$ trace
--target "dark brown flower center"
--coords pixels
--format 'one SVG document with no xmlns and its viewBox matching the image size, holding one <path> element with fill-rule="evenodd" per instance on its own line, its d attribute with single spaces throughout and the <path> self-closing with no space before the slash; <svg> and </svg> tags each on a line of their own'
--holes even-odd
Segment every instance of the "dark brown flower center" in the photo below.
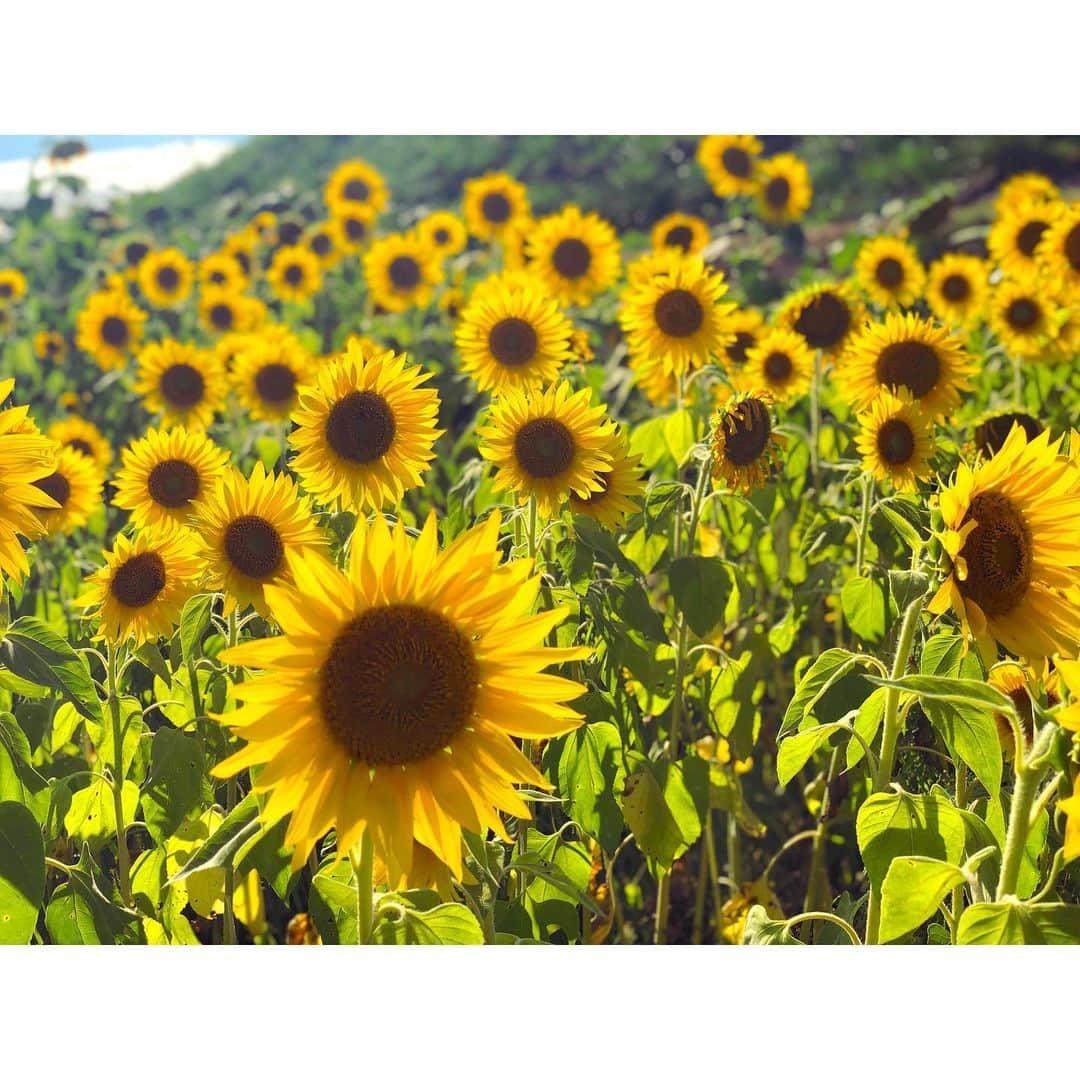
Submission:
<svg viewBox="0 0 1080 1080">
<path fill-rule="evenodd" d="M 552 264 L 559 275 L 565 278 L 575 280 L 585 275 L 588 271 L 592 261 L 592 254 L 588 246 L 580 239 L 571 237 L 561 240 L 552 252 Z"/>
<path fill-rule="evenodd" d="M 393 259 L 390 263 L 388 269 L 389 279 L 396 290 L 407 291 L 415 288 L 421 282 L 421 271 L 417 260 L 410 256 L 402 255 Z"/>
<path fill-rule="evenodd" d="M 157 272 L 156 280 L 159 287 L 167 292 L 172 292 L 178 288 L 180 281 L 180 275 L 174 266 L 162 266 Z"/>
<path fill-rule="evenodd" d="M 104 317 L 101 326 L 101 332 L 102 340 L 112 348 L 123 348 L 128 344 L 130 337 L 129 327 L 125 319 L 112 315 Z"/>
<path fill-rule="evenodd" d="M 1025 298 L 1018 298 L 1009 304 L 1005 314 L 1006 321 L 1013 329 L 1021 331 L 1029 331 L 1037 324 L 1040 318 L 1040 310 L 1037 304 L 1033 299 Z"/>
<path fill-rule="evenodd" d="M 790 195 L 790 183 L 786 177 L 773 177 L 766 185 L 764 189 L 764 198 L 766 203 L 774 209 L 782 209 L 787 205 Z"/>
<path fill-rule="evenodd" d="M 936 351 L 929 345 L 919 341 L 901 341 L 886 346 L 879 354 L 876 365 L 876 376 L 879 384 L 895 389 L 901 387 L 906 388 L 914 398 L 922 398 L 937 385 L 941 370 L 940 360 Z"/>
<path fill-rule="evenodd" d="M 295 394 L 296 384 L 296 377 L 293 371 L 285 364 L 274 362 L 265 365 L 258 370 L 254 379 L 256 393 L 264 401 L 273 405 L 280 405 L 292 400 Z"/>
<path fill-rule="evenodd" d="M 663 294 L 657 301 L 654 308 L 654 317 L 660 330 L 667 336 L 681 338 L 691 336 L 699 330 L 703 324 L 705 313 L 702 304 L 692 292 L 684 289 L 673 289 Z"/>
<path fill-rule="evenodd" d="M 71 486 L 69 480 L 58 471 L 50 475 L 33 482 L 36 487 L 54 500 L 61 508 L 66 505 L 71 493 Z"/>
<path fill-rule="evenodd" d="M 1066 235 L 1064 242 L 1064 251 L 1070 266 L 1075 272 L 1080 273 L 1080 222 L 1072 227 Z"/>
<path fill-rule="evenodd" d="M 157 463 L 150 472 L 147 484 L 148 492 L 155 503 L 170 509 L 175 509 L 186 506 L 198 496 L 200 491 L 200 480 L 198 472 L 188 461 L 181 459 L 168 459 Z"/>
<path fill-rule="evenodd" d="M 745 331 L 740 331 L 735 334 L 733 343 L 729 344 L 726 349 L 726 354 L 734 366 L 741 367 L 747 362 L 747 350 L 755 344 L 755 335 Z"/>
<path fill-rule="evenodd" d="M 210 310 L 210 320 L 212 325 L 219 330 L 228 330 L 233 326 L 234 320 L 234 311 L 231 305 L 224 303 L 217 303 L 212 306 Z"/>
<path fill-rule="evenodd" d="M 976 427 L 974 434 L 974 442 L 977 450 L 987 457 L 991 457 L 1001 450 L 1014 424 L 1020 426 L 1030 442 L 1043 431 L 1043 425 L 1035 418 L 1023 412 L 1006 412 L 986 419 Z"/>
<path fill-rule="evenodd" d="M 877 448 L 882 459 L 890 465 L 899 466 L 909 463 L 914 453 L 916 444 L 914 432 L 908 423 L 897 417 L 886 420 L 877 431 Z"/>
<path fill-rule="evenodd" d="M 4 281 L 0 283 L 0 298 L 10 298 L 13 292 L 13 287 L 10 282 Z"/>
<path fill-rule="evenodd" d="M 683 225 L 679 225 L 670 229 L 667 234 L 665 242 L 667 246 L 677 247 L 685 252 L 689 250 L 693 240 L 693 233 L 689 226 Z"/>
<path fill-rule="evenodd" d="M 878 284 L 887 289 L 894 289 L 901 285 L 904 279 L 904 268 L 898 259 L 891 257 L 886 257 L 879 262 L 876 268 L 875 275 Z"/>
<path fill-rule="evenodd" d="M 354 179 L 347 182 L 343 189 L 343 195 L 348 201 L 365 202 L 369 199 L 371 193 L 368 184 L 362 180 L 358 179 Z"/>
<path fill-rule="evenodd" d="M 967 578 L 956 581 L 961 594 L 978 605 L 988 617 L 1005 616 L 1022 601 L 1031 583 L 1033 546 L 1031 532 L 1023 516 L 1008 497 L 995 490 L 975 495 L 962 523 L 977 521 L 976 526 L 968 536 L 959 555 L 966 562 Z"/>
<path fill-rule="evenodd" d="M 367 229 L 366 223 L 363 219 L 354 217 L 349 217 L 344 220 L 345 231 L 349 240 L 354 243 L 363 240 L 366 235 Z"/>
<path fill-rule="evenodd" d="M 792 375 L 795 368 L 789 355 L 783 352 L 778 351 L 768 354 L 763 365 L 766 378 L 772 384 L 784 384 Z"/>
<path fill-rule="evenodd" d="M 130 608 L 141 608 L 151 603 L 165 587 L 166 583 L 165 565 L 160 555 L 155 552 L 145 552 L 133 556 L 116 569 L 110 583 L 110 590 L 115 598 L 123 605 Z"/>
<path fill-rule="evenodd" d="M 971 292 L 971 286 L 969 280 L 963 275 L 956 272 L 945 277 L 941 287 L 942 294 L 946 300 L 955 303 L 959 303 L 967 299 Z"/>
<path fill-rule="evenodd" d="M 183 409 L 190 408 L 202 402 L 205 392 L 205 380 L 200 371 L 187 363 L 176 363 L 166 369 L 160 378 L 160 392 L 170 405 Z"/>
<path fill-rule="evenodd" d="M 558 476 L 572 465 L 575 455 L 575 444 L 571 432 L 561 421 L 551 418 L 543 417 L 529 420 L 518 431 L 515 437 L 515 455 L 521 468 L 533 478 L 548 479 Z"/>
<path fill-rule="evenodd" d="M 538 338 L 534 327 L 524 319 L 513 317 L 496 322 L 489 335 L 489 349 L 497 361 L 504 366 L 518 367 L 528 363 L 536 356 L 538 345 Z"/>
<path fill-rule="evenodd" d="M 447 245 L 450 239 L 450 234 L 446 228 L 441 227 L 434 230 L 433 237 L 435 244 L 441 247 Z"/>
<path fill-rule="evenodd" d="M 743 149 L 736 146 L 729 146 L 722 151 L 721 160 L 726 171 L 731 175 L 739 179 L 746 179 L 751 175 L 752 160 L 749 154 Z"/>
<path fill-rule="evenodd" d="M 379 459 L 390 449 L 397 431 L 393 413 L 384 397 L 375 391 L 353 391 L 337 402 L 330 411 L 325 428 L 326 442 L 338 456 L 352 462 L 366 464 Z"/>
<path fill-rule="evenodd" d="M 1020 230 L 1016 238 L 1016 244 L 1019 251 L 1028 258 L 1033 257 L 1037 245 L 1048 226 L 1047 222 L 1037 221 L 1028 221 Z"/>
<path fill-rule="evenodd" d="M 297 243 L 301 238 L 303 231 L 303 226 L 300 222 L 286 220 L 278 224 L 278 245 L 291 246 Z"/>
<path fill-rule="evenodd" d="M 795 330 L 801 334 L 813 349 L 832 349 L 846 337 L 852 321 L 852 312 L 848 305 L 838 296 L 830 292 L 823 292 L 812 298 L 802 309 L 794 324 Z"/>
<path fill-rule="evenodd" d="M 726 459 L 737 467 L 751 466 L 761 458 L 768 446 L 772 428 L 767 407 L 758 398 L 748 398 L 734 406 L 725 424 L 725 437 L 724 450 Z"/>
<path fill-rule="evenodd" d="M 245 275 L 250 274 L 251 262 L 248 253 L 241 250 L 236 250 L 231 253 L 233 258 L 241 268 Z"/>
<path fill-rule="evenodd" d="M 310 248 L 317 256 L 322 257 L 326 256 L 331 251 L 331 239 L 327 234 L 320 232 L 313 234 L 310 240 Z"/>
<path fill-rule="evenodd" d="M 128 265 L 132 267 L 138 266 L 149 252 L 149 245 L 141 241 L 131 241 L 125 246 L 124 253 L 125 259 Z"/>
<path fill-rule="evenodd" d="M 399 766 L 425 760 L 446 748 L 473 718 L 480 676 L 471 641 L 447 617 L 425 608 L 404 603 L 371 608 L 344 626 L 334 640 L 320 673 L 319 708 L 327 728 L 349 756 L 359 762 L 376 766 Z"/>
<path fill-rule="evenodd" d="M 511 213 L 511 205 L 507 197 L 501 193 L 493 192 L 484 196 L 481 202 L 481 211 L 486 220 L 495 224 L 502 224 L 509 220 Z"/>
<path fill-rule="evenodd" d="M 304 280 L 305 276 L 303 268 L 299 264 L 293 263 L 286 266 L 283 275 L 284 279 L 290 286 L 297 287 L 301 285 Z"/>
<path fill-rule="evenodd" d="M 88 458 L 94 458 L 93 449 L 85 440 L 75 438 L 64 444 L 71 447 Z"/>
<path fill-rule="evenodd" d="M 269 522 L 257 515 L 246 515 L 235 519 L 226 528 L 224 542 L 226 556 L 233 567 L 247 577 L 260 581 L 270 577 L 278 571 L 284 561 L 284 547 L 278 530 Z"/>
</svg>

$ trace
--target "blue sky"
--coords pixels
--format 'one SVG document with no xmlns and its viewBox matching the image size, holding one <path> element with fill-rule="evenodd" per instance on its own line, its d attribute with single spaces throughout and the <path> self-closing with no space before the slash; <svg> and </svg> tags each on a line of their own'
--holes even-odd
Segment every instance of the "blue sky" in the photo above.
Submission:
<svg viewBox="0 0 1080 1080">
<path fill-rule="evenodd" d="M 77 136 L 87 141 L 91 148 L 99 150 L 154 146 L 160 143 L 173 141 L 179 138 L 221 138 L 238 141 L 246 137 L 238 135 L 173 135 L 81 135 Z M 43 140 L 69 136 L 24 135 L 0 135 L 0 161 L 16 160 L 32 157 L 42 150 Z"/>
</svg>

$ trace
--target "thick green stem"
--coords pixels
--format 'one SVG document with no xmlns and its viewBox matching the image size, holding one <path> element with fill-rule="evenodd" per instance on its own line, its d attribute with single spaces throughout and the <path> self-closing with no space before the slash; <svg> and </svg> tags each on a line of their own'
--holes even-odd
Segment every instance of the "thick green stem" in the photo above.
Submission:
<svg viewBox="0 0 1080 1080">
<path fill-rule="evenodd" d="M 857 538 L 856 561 L 856 576 L 861 576 L 865 561 L 866 545 L 871 506 L 874 489 L 874 479 L 872 475 L 864 473 L 862 477 L 862 501 L 859 528 Z"/>
<path fill-rule="evenodd" d="M 830 905 L 831 901 L 825 855 L 828 838 L 828 828 L 827 823 L 830 810 L 830 791 L 840 760 L 840 751 L 838 747 L 832 751 L 825 779 L 825 789 L 822 800 L 817 827 L 814 831 L 805 905 L 806 910 L 811 911 L 820 910 Z"/>
<path fill-rule="evenodd" d="M 962 912 L 964 895 L 964 885 L 960 884 L 952 889 L 951 910 L 951 944 L 957 944 L 957 934 L 960 916 Z M 955 782 L 955 803 L 958 809 L 966 811 L 967 797 L 967 767 L 962 763 L 957 766 Z"/>
<path fill-rule="evenodd" d="M 117 862 L 120 893 L 125 904 L 132 907 L 132 898 L 130 882 L 130 857 L 127 846 L 123 801 L 124 767 L 123 760 L 123 734 L 121 726 L 121 712 L 117 681 L 117 647 L 109 646 L 107 650 L 107 691 L 113 737 L 113 754 L 112 785 L 114 800 L 114 810 L 118 852 Z"/>
<path fill-rule="evenodd" d="M 1049 768 L 1049 762 L 1046 755 L 1054 735 L 1054 724 L 1048 723 L 1037 735 L 1030 754 L 1024 761 L 1017 758 L 1014 786 L 1000 872 L 995 894 L 996 901 L 1001 902 L 1006 896 L 1015 895 L 1018 877 L 1031 824 L 1032 808 L 1041 783 Z"/>
<path fill-rule="evenodd" d="M 358 845 L 350 853 L 356 884 L 357 916 L 357 940 L 359 944 L 370 944 L 373 925 L 373 896 L 374 892 L 373 879 L 373 843 L 370 828 L 366 828 Z"/>
</svg>

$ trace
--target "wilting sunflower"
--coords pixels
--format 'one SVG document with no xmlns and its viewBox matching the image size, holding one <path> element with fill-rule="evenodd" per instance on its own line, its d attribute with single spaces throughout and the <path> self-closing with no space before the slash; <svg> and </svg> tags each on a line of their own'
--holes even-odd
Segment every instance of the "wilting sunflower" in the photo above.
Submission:
<svg viewBox="0 0 1080 1080">
<path fill-rule="evenodd" d="M 114 481 L 117 490 L 112 504 L 130 511 L 132 521 L 138 528 L 164 523 L 189 524 L 194 502 L 210 490 L 224 469 L 229 457 L 228 451 L 217 447 L 202 431 L 188 431 L 180 426 L 164 430 L 150 427 L 144 437 L 135 440 L 121 451 L 121 464 Z"/>
<path fill-rule="evenodd" d="M 0 269 L 0 307 L 10 303 L 18 302 L 25 294 L 27 290 L 26 276 L 19 270 L 12 268 Z"/>
<path fill-rule="evenodd" d="M 623 524 L 627 516 L 640 508 L 637 499 L 644 495 L 645 487 L 639 455 L 629 455 L 629 443 L 625 434 L 617 429 L 612 433 L 608 448 L 611 458 L 611 470 L 597 474 L 601 490 L 589 492 L 587 497 L 581 497 L 574 491 L 570 492 L 569 501 L 571 512 L 593 518 L 609 529 L 615 530 Z"/>
<path fill-rule="evenodd" d="M 1038 173 L 1030 172 L 1013 175 L 1001 185 L 994 203 L 995 211 L 999 216 L 1018 204 L 1035 201 L 1054 201 L 1060 198 L 1060 193 L 1056 185 L 1047 177 Z"/>
<path fill-rule="evenodd" d="M 67 346 L 63 335 L 55 331 L 42 330 L 36 333 L 33 341 L 34 355 L 40 359 L 56 363 L 62 362 L 66 354 Z"/>
<path fill-rule="evenodd" d="M 149 237 L 135 236 L 127 239 L 117 246 L 112 257 L 115 264 L 119 264 L 124 270 L 130 279 L 137 279 L 137 271 L 139 266 L 152 249 L 152 242 Z"/>
<path fill-rule="evenodd" d="M 762 150 L 762 143 L 753 135 L 707 135 L 702 138 L 697 149 L 697 159 L 716 195 L 723 197 L 754 193 L 755 188 L 755 174 L 758 157 Z"/>
<path fill-rule="evenodd" d="M 1061 437 L 1051 443 L 1048 431 L 1029 442 L 1021 428 L 1014 426 L 998 454 L 973 468 L 961 461 L 953 482 L 941 491 L 942 545 L 951 561 L 951 569 L 927 610 L 940 615 L 952 608 L 975 641 L 988 668 L 997 658 L 995 640 L 1015 655 L 1033 660 L 1059 653 L 1075 658 L 1080 637 L 1080 604 L 1075 586 L 1080 568 L 1080 547 L 1075 526 L 1080 514 L 1080 475 L 1067 457 L 1060 455 Z"/>
<path fill-rule="evenodd" d="M 910 307 L 921 297 L 926 278 L 925 271 L 914 249 L 902 239 L 886 236 L 879 236 L 863 242 L 855 262 L 855 272 L 859 284 L 872 301 L 885 308 Z"/>
<path fill-rule="evenodd" d="M 147 345 L 139 354 L 135 392 L 143 397 L 146 410 L 162 415 L 166 424 L 205 430 L 212 422 L 215 414 L 223 405 L 227 389 L 223 365 L 215 352 L 200 349 L 194 345 L 169 339 Z"/>
<path fill-rule="evenodd" d="M 384 179 L 376 169 L 363 160 L 356 159 L 344 162 L 335 169 L 328 180 L 324 192 L 325 201 L 332 214 L 338 216 L 355 211 L 377 214 L 387 204 L 388 190 Z"/>
<path fill-rule="evenodd" d="M 589 387 L 572 394 L 569 382 L 560 381 L 539 392 L 511 391 L 501 396 L 490 408 L 486 426 L 479 429 L 481 456 L 495 465 L 494 491 L 512 490 L 521 498 L 534 497 L 541 516 L 553 519 L 572 492 L 585 499 L 602 488 L 600 474 L 612 471 L 612 429 L 604 405 L 591 406 Z"/>
<path fill-rule="evenodd" d="M 321 505 L 360 512 L 398 503 L 405 491 L 420 485 L 434 455 L 432 447 L 442 432 L 436 428 L 439 403 L 437 390 L 422 385 L 432 376 L 418 365 L 408 365 L 408 357 L 388 351 L 376 356 L 366 356 L 361 345 L 351 341 L 344 353 L 321 371 L 315 384 L 301 391 L 301 402 L 292 417 L 297 427 L 288 438 L 297 455 L 290 464 L 303 481 L 305 488 Z"/>
<path fill-rule="evenodd" d="M 1025 200 L 1014 205 L 1002 213 L 992 225 L 987 240 L 990 254 L 1008 277 L 1019 279 L 1029 279 L 1038 274 L 1040 267 L 1036 252 L 1040 242 L 1060 212 L 1061 205 L 1040 200 Z"/>
<path fill-rule="evenodd" d="M 1063 210 L 1055 219 L 1042 237 L 1036 250 L 1037 258 L 1047 271 L 1050 279 L 1060 283 L 1067 295 L 1072 294 L 1074 304 L 1080 301 L 1080 201 Z"/>
<path fill-rule="evenodd" d="M 103 370 L 119 369 L 125 365 L 130 354 L 137 349 L 142 336 L 146 314 L 132 302 L 126 294 L 112 289 L 92 294 L 77 317 L 77 347 L 92 356 Z"/>
<path fill-rule="evenodd" d="M 726 320 L 726 328 L 731 337 L 717 356 L 733 384 L 744 369 L 747 362 L 749 350 L 756 346 L 767 329 L 762 314 L 756 308 L 741 308 L 734 311 Z"/>
<path fill-rule="evenodd" d="M 538 220 L 526 239 L 526 254 L 529 267 L 548 293 L 565 305 L 576 304 L 583 305 L 615 283 L 621 271 L 620 246 L 617 234 L 611 225 L 594 213 L 583 214 L 577 206 L 569 205 L 556 214 Z"/>
<path fill-rule="evenodd" d="M 757 206 L 762 217 L 772 222 L 787 222 L 799 220 L 810 206 L 812 199 L 812 187 L 808 169 L 804 161 L 791 153 L 783 153 L 759 162 L 757 172 Z"/>
<path fill-rule="evenodd" d="M 820 350 L 826 355 L 835 357 L 844 351 L 854 335 L 861 329 L 865 314 L 863 304 L 851 287 L 845 284 L 818 283 L 801 289 L 784 300 L 776 316 L 777 325 L 785 326 L 801 334 L 811 349 Z"/>
<path fill-rule="evenodd" d="M 321 548 L 328 542 L 315 520 L 309 499 L 300 495 L 296 483 L 285 474 L 267 474 L 261 461 L 257 462 L 248 480 L 235 468 L 227 469 L 196 506 L 192 527 L 200 539 L 202 560 L 207 569 L 206 588 L 225 593 L 227 613 L 236 605 L 241 611 L 250 604 L 263 616 L 270 615 L 263 588 L 291 581 L 286 553 Z"/>
<path fill-rule="evenodd" d="M 631 353 L 658 358 L 664 370 L 680 375 L 697 365 L 707 363 L 710 357 L 719 353 L 732 338 L 726 321 L 735 309 L 733 305 L 720 302 L 728 289 L 722 274 L 710 272 L 700 258 L 692 256 L 671 263 L 668 271 L 630 283 L 623 291 L 619 320 L 626 335 Z"/>
<path fill-rule="evenodd" d="M 856 438 L 856 447 L 863 460 L 863 468 L 881 482 L 889 480 L 897 491 L 916 491 L 919 481 L 928 478 L 932 473 L 931 463 L 935 448 L 932 418 L 917 405 L 906 390 L 900 389 L 895 395 L 886 391 L 879 395 L 859 417 L 860 430 Z"/>
<path fill-rule="evenodd" d="M 238 293 L 247 288 L 248 279 L 239 262 L 230 254 L 218 252 L 201 259 L 198 270 L 199 282 L 203 288 L 212 287 L 224 288 Z"/>
<path fill-rule="evenodd" d="M 297 303 L 305 301 L 322 288 L 322 271 L 318 258 L 305 247 L 293 245 L 279 248 L 274 255 L 266 276 L 274 295 L 282 301 Z"/>
<path fill-rule="evenodd" d="M 355 254 L 361 252 L 371 240 L 374 227 L 374 212 L 355 209 L 336 214 L 328 221 L 328 226 L 332 233 L 336 247 L 342 254 Z"/>
<path fill-rule="evenodd" d="M 436 250 L 412 233 L 389 235 L 373 243 L 363 258 L 364 275 L 373 300 L 386 311 L 403 312 L 412 307 L 424 307 L 430 302 L 435 287 L 442 279 L 443 273 Z"/>
<path fill-rule="evenodd" d="M 906 389 L 924 411 L 936 418 L 948 415 L 960 402 L 962 393 L 972 390 L 970 379 L 976 368 L 974 360 L 966 351 L 961 341 L 941 326 L 912 314 L 902 315 L 889 312 L 881 322 L 869 323 L 852 343 L 839 368 L 838 379 L 850 403 L 860 410 L 867 409 L 882 390 Z"/>
<path fill-rule="evenodd" d="M 485 241 L 502 241 L 507 232 L 519 226 L 530 217 L 530 206 L 526 187 L 505 173 L 492 172 L 478 178 L 466 180 L 464 186 L 463 211 L 469 233 L 478 239 Z"/>
<path fill-rule="evenodd" d="M 53 473 L 33 481 L 34 485 L 51 498 L 58 508 L 37 509 L 37 513 L 47 536 L 68 535 L 85 524 L 102 503 L 102 475 L 92 460 L 70 446 L 57 449 Z"/>
<path fill-rule="evenodd" d="M 1057 330 L 1057 307 L 1044 289 L 1033 278 L 1022 280 L 1005 280 L 993 290 L 989 305 L 989 323 L 1008 353 L 1015 358 L 1034 359 L 1047 351 Z"/>
<path fill-rule="evenodd" d="M 283 421 L 298 405 L 300 387 L 312 380 L 314 359 L 294 335 L 251 335 L 236 355 L 229 379 L 241 402 L 254 420 Z"/>
<path fill-rule="evenodd" d="M 976 324 L 984 312 L 988 292 L 986 263 L 976 256 L 949 253 L 930 265 L 926 289 L 926 298 L 933 313 L 947 325 L 968 328 Z"/>
<path fill-rule="evenodd" d="M 461 356 L 461 369 L 472 377 L 481 391 L 490 390 L 499 393 L 507 389 L 552 381 L 558 377 L 559 370 L 569 357 L 573 326 L 562 313 L 556 300 L 549 297 L 534 283 L 525 281 L 518 283 L 499 282 L 495 288 L 485 288 L 464 308 L 456 329 L 455 341 Z"/>
<path fill-rule="evenodd" d="M 713 477 L 724 480 L 731 489 L 747 494 L 766 483 L 777 466 L 783 440 L 775 430 L 770 411 L 772 400 L 767 390 L 757 390 L 732 392 L 722 388 L 718 400 L 718 409 L 713 421 L 711 440 L 712 467 Z"/>
<path fill-rule="evenodd" d="M 310 226 L 301 238 L 301 243 L 316 256 L 322 269 L 327 270 L 331 269 L 341 260 L 343 252 L 337 247 L 337 234 L 329 221 Z"/>
<path fill-rule="evenodd" d="M 226 287 L 210 286 L 202 290 L 198 305 L 200 321 L 209 334 L 216 335 L 238 332 L 247 332 L 257 327 L 265 319 L 266 309 L 262 301 Z"/>
<path fill-rule="evenodd" d="M 661 250 L 671 248 L 684 254 L 696 255 L 708 244 L 710 237 L 709 225 L 700 217 L 679 212 L 673 212 L 660 219 L 653 227 L 651 234 L 651 242 L 654 250 Z"/>
<path fill-rule="evenodd" d="M 442 256 L 450 256 L 461 252 L 466 246 L 468 235 L 465 225 L 457 215 L 448 211 L 438 211 L 429 215 L 419 222 L 415 229 L 423 242 L 433 248 Z"/>
<path fill-rule="evenodd" d="M 1023 412 L 1009 410 L 984 417 L 974 429 L 972 442 L 976 454 L 988 458 L 1000 451 L 1014 425 L 1019 425 L 1030 442 L 1044 430 L 1043 424 L 1037 419 Z"/>
<path fill-rule="evenodd" d="M 764 330 L 756 345 L 748 350 L 746 364 L 733 381 L 737 388 L 745 389 L 762 388 L 768 390 L 773 400 L 789 404 L 806 394 L 810 387 L 814 364 L 813 355 L 801 334 L 786 329 L 777 328 Z"/>
<path fill-rule="evenodd" d="M 545 637 L 567 616 L 568 608 L 529 614 L 541 580 L 527 559 L 502 565 L 498 547 L 498 512 L 439 552 L 435 516 L 430 515 L 418 539 L 410 539 L 400 521 L 392 533 L 380 515 L 369 525 L 361 519 L 353 536 L 349 569 L 344 573 L 316 554 L 288 555 L 296 586 L 267 588 L 267 601 L 284 632 L 281 638 L 245 643 L 222 654 L 227 662 L 267 672 L 234 688 L 243 707 L 219 717 L 249 743 L 213 771 L 224 778 L 256 764 L 264 767 L 252 780 L 256 790 L 271 792 L 262 812 L 267 823 L 292 815 L 285 839 L 299 868 L 318 839 L 333 827 L 340 855 L 354 848 L 366 831 L 392 882 L 410 874 L 415 838 L 462 877 L 462 829 L 509 839 L 499 811 L 528 819 L 529 808 L 512 786 L 550 787 L 510 738 L 549 739 L 573 730 L 582 718 L 565 704 L 584 692 L 580 684 L 541 672 L 551 664 L 586 658 L 588 648 L 545 648 Z"/>
<path fill-rule="evenodd" d="M 93 461 L 102 474 L 107 470 L 113 456 L 111 445 L 94 423 L 79 416 L 72 416 L 54 423 L 47 429 L 46 436 L 63 447 L 70 446 Z"/>
<path fill-rule="evenodd" d="M 140 263 L 138 271 L 138 282 L 140 290 L 150 304 L 161 309 L 175 308 L 184 302 L 191 292 L 195 274 L 193 265 L 178 249 L 172 247 L 149 253 Z"/>
<path fill-rule="evenodd" d="M 119 533 L 112 551 L 103 552 L 106 564 L 87 579 L 85 589 L 75 602 L 100 620 L 100 634 L 113 645 L 132 638 L 136 647 L 146 641 L 169 635 L 178 621 L 184 604 L 199 588 L 205 567 L 197 552 L 195 535 L 186 529 L 169 524 L 140 530 L 131 538 Z"/>
</svg>

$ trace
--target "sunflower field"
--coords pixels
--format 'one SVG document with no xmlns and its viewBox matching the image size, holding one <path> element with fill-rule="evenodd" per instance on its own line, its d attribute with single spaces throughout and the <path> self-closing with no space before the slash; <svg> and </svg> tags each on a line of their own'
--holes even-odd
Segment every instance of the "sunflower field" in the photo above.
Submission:
<svg viewBox="0 0 1080 1080">
<path fill-rule="evenodd" d="M 158 193 L 96 203 L 75 174 L 85 143 L 59 141 L 20 208 L 0 212 L 0 944 L 1080 944 L 1080 145 L 1071 140 L 711 136 L 608 138 L 255 138 L 218 165 Z"/>
</svg>

